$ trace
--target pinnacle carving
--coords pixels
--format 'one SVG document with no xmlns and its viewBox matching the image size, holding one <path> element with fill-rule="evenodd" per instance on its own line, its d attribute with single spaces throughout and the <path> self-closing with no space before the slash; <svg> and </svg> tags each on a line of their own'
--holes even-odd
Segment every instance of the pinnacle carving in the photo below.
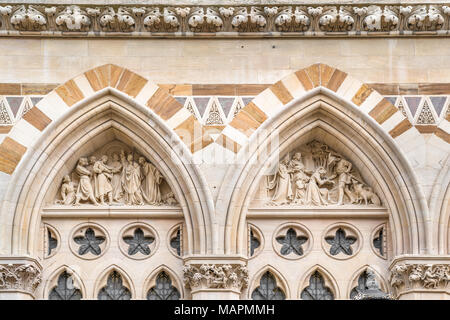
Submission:
<svg viewBox="0 0 450 320">
<path fill-rule="evenodd" d="M 397 35 L 409 35 L 419 32 L 433 32 L 449 29 L 450 7 L 438 4 L 404 5 L 381 5 L 357 6 L 347 5 L 301 6 L 281 4 L 257 5 L 245 1 L 235 6 L 206 5 L 176 6 L 153 5 L 147 6 L 122 6 L 100 5 L 95 6 L 81 5 L 51 6 L 42 1 L 42 4 L 5 4 L 0 7 L 1 29 L 5 31 L 38 32 L 54 36 L 70 33 L 90 32 L 95 33 L 136 33 L 140 36 L 150 36 L 154 33 L 174 33 L 178 32 L 205 33 L 222 33 L 271 32 L 296 33 L 311 36 L 327 36 L 334 33 L 341 35 L 346 33 L 353 36 L 373 32 L 391 33 Z"/>
<path fill-rule="evenodd" d="M 248 271 L 247 267 L 241 265 L 221 264 L 205 264 L 199 265 L 187 264 L 183 267 L 184 281 L 186 288 L 195 289 L 199 288 L 220 289 L 234 289 L 239 291 L 248 286 Z"/>
<path fill-rule="evenodd" d="M 32 294 L 40 283 L 41 281 L 41 271 L 33 265 L 29 264 L 2 264 L 0 267 L 0 291 L 7 290 L 17 290 L 24 291 L 28 292 Z"/>
</svg>

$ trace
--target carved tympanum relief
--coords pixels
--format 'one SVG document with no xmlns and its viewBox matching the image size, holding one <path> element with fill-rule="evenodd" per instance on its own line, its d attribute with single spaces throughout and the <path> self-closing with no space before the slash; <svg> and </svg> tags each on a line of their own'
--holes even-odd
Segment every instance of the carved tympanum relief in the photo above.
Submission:
<svg viewBox="0 0 450 320">
<path fill-rule="evenodd" d="M 79 158 L 73 171 L 63 177 L 60 189 L 54 204 L 70 206 L 76 206 L 85 203 L 96 205 L 165 205 L 174 206 L 178 204 L 163 175 L 154 165 L 143 156 L 133 151 L 126 151 L 117 145 L 106 149 L 106 151 Z"/>
<path fill-rule="evenodd" d="M 381 205 L 380 199 L 370 186 L 365 183 L 359 172 L 350 161 L 321 142 L 314 140 L 289 153 L 281 159 L 274 174 L 267 176 L 266 185 L 267 192 L 266 197 L 266 204 L 278 206 L 283 205 L 323 206 L 332 205 Z"/>
</svg>

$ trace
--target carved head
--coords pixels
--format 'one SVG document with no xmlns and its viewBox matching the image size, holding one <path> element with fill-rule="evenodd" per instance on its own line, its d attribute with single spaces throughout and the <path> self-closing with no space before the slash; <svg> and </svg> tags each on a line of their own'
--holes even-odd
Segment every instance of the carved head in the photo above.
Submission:
<svg viewBox="0 0 450 320">
<path fill-rule="evenodd" d="M 87 158 L 83 157 L 79 159 L 79 165 L 84 166 L 85 166 L 89 163 L 88 162 Z"/>
<path fill-rule="evenodd" d="M 107 155 L 103 155 L 101 158 L 102 162 L 105 164 L 106 164 L 108 160 L 108 156 Z"/>
<path fill-rule="evenodd" d="M 69 183 L 71 180 L 69 175 L 65 175 L 63 179 L 64 184 L 65 183 Z"/>
<path fill-rule="evenodd" d="M 129 153 L 131 154 L 128 154 L 127 159 L 130 163 L 131 162 L 133 161 L 133 154 Z"/>
<path fill-rule="evenodd" d="M 296 152 L 293 157 L 292 159 L 295 160 L 301 160 L 301 153 L 300 152 Z"/>
<path fill-rule="evenodd" d="M 323 167 L 321 166 L 317 168 L 317 171 L 321 177 L 322 176 L 325 175 L 327 172 L 327 170 Z"/>
<path fill-rule="evenodd" d="M 95 156 L 91 156 L 90 158 L 89 156 L 89 162 L 90 164 L 94 164 L 96 161 L 96 157 Z"/>
<path fill-rule="evenodd" d="M 139 163 L 140 164 L 142 165 L 145 164 L 146 161 L 144 157 L 139 157 L 139 161 L 138 159 Z"/>
</svg>

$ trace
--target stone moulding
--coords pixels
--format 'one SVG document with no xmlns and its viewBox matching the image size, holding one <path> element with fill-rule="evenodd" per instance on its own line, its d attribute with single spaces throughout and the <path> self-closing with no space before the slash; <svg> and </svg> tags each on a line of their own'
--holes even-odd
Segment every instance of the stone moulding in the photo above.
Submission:
<svg viewBox="0 0 450 320">
<path fill-rule="evenodd" d="M 450 4 L 432 3 L 398 3 L 388 2 L 348 3 L 340 4 L 335 1 L 316 3 L 273 1 L 269 4 L 254 4 L 258 1 L 224 1 L 222 5 L 209 3 L 188 5 L 171 4 L 147 5 L 134 5 L 86 4 L 82 1 L 78 4 L 51 4 L 35 1 L 24 4 L 13 1 L 0 4 L 0 36 L 79 37 L 134 37 L 153 38 L 181 37 L 187 38 L 198 37 L 202 38 L 265 37 L 388 37 L 411 36 L 448 36 L 450 32 Z"/>
<path fill-rule="evenodd" d="M 193 264 L 187 263 L 183 268 L 184 282 L 185 286 L 191 290 L 208 289 L 227 289 L 239 292 L 244 288 L 248 286 L 249 279 L 248 274 L 248 270 L 246 266 L 239 264 Z"/>
</svg>

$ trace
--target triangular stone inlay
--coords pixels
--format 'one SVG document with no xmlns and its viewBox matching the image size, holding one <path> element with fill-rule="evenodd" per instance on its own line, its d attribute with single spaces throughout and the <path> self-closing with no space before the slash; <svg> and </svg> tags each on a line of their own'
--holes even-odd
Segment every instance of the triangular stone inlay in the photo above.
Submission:
<svg viewBox="0 0 450 320">
<path fill-rule="evenodd" d="M 205 111 L 207 106 L 210 99 L 210 97 L 196 97 L 194 98 L 193 98 L 195 102 L 197 109 L 198 110 L 201 117 L 203 117 Z"/>
<path fill-rule="evenodd" d="M 25 97 L 6 97 L 6 99 L 9 105 L 14 117 L 16 117 L 21 105 L 24 98 Z"/>
<path fill-rule="evenodd" d="M 442 110 L 445 104 L 447 97 L 445 96 L 437 96 L 433 97 L 430 97 L 431 102 L 433 105 L 437 115 L 440 116 Z"/>
<path fill-rule="evenodd" d="M 234 97 L 226 97 L 228 98 L 223 97 L 219 97 L 218 99 L 222 107 L 222 111 L 223 110 L 226 117 L 228 117 L 230 111 L 235 99 Z"/>
<path fill-rule="evenodd" d="M 405 100 L 410 110 L 413 117 L 415 116 L 416 112 L 421 101 L 422 97 L 405 97 Z"/>
</svg>

